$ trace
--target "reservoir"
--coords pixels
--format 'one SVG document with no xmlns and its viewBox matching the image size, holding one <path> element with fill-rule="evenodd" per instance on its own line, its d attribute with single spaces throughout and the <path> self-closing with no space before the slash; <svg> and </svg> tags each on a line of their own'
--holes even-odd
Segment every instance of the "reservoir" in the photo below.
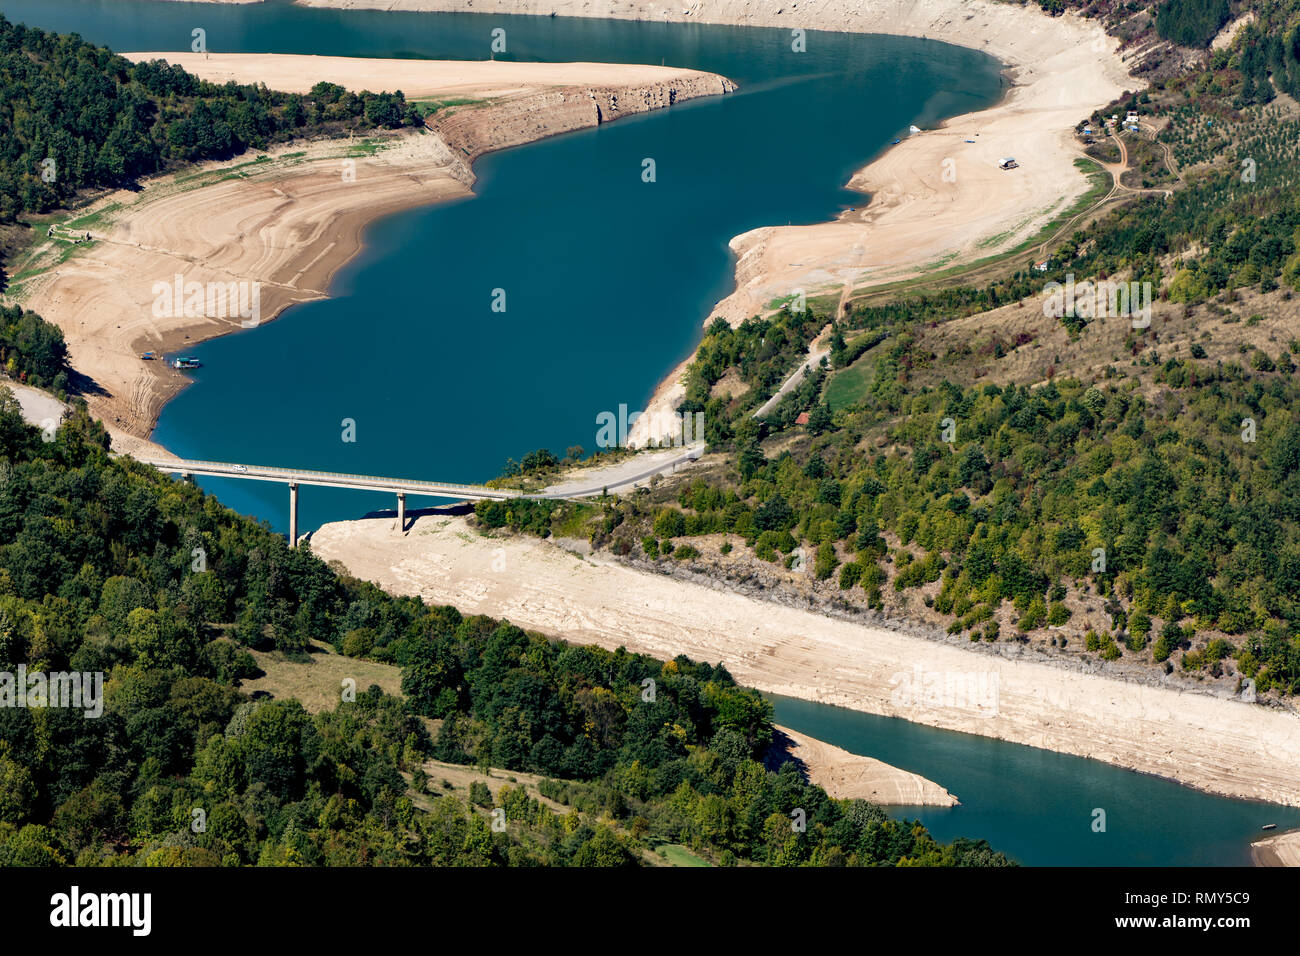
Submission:
<svg viewBox="0 0 1300 956">
<path fill-rule="evenodd" d="M 909 129 L 993 104 L 1002 92 L 998 61 L 977 51 L 914 38 L 808 32 L 805 52 L 795 53 L 790 30 L 560 18 L 336 11 L 274 3 L 239 5 L 73 0 L 2 0 L 7 18 L 72 32 L 120 50 L 189 50 L 192 29 L 202 28 L 210 51 L 488 59 L 493 28 L 506 30 L 506 59 L 653 63 L 716 72 L 736 81 L 741 89 L 480 158 L 473 199 L 398 213 L 371 225 L 363 252 L 333 278 L 330 300 L 293 307 L 272 323 L 188 349 L 203 362 L 191 387 L 165 408 L 153 438 L 181 457 L 465 483 L 484 481 L 536 448 L 595 450 L 599 413 L 643 409 L 655 387 L 697 345 L 710 309 L 733 289 L 730 238 L 761 225 L 823 222 L 867 198 L 843 187 L 854 172 Z M 395 505 L 392 497 L 312 487 L 300 496 L 299 531 Z M 287 494 L 282 486 L 218 479 L 201 482 L 230 506 L 287 531 Z M 356 421 L 356 443 L 342 442 L 343 419 Z M 642 182 L 643 160 L 655 160 L 656 182 Z M 496 288 L 505 292 L 506 312 L 491 311 Z"/>
<path fill-rule="evenodd" d="M 710 308 L 732 289 L 731 237 L 762 225 L 823 222 L 866 198 L 843 188 L 852 173 L 909 130 L 993 104 L 1003 89 L 997 62 L 978 52 L 921 39 L 808 32 L 805 53 L 793 53 L 789 31 L 664 23 L 308 9 L 279 2 L 235 6 L 106 0 L 0 0 L 0 12 L 12 20 L 80 35 L 122 51 L 188 49 L 193 28 L 203 28 L 212 51 L 487 59 L 492 28 L 506 29 L 508 60 L 658 62 L 722 73 L 741 85 L 736 92 L 486 156 L 476 164 L 475 198 L 396 214 L 372 225 L 365 250 L 333 279 L 331 299 L 292 308 L 272 323 L 194 347 L 196 383 L 165 408 L 154 438 L 179 456 L 456 482 L 485 481 L 535 447 L 594 449 L 598 413 L 643 407 L 656 385 L 697 344 Z M 963 801 L 957 808 L 898 808 L 893 814 L 918 818 L 940 839 L 983 838 L 1027 865 L 1246 865 L 1249 842 L 1265 823 L 1300 827 L 1300 810 L 1225 799 L 1090 760 L 798 700 L 774 698 L 778 723 L 931 778 Z M 394 505 L 391 497 L 305 487 L 299 510 L 302 530 Z M 214 480 L 203 484 L 230 506 L 286 531 L 286 493 L 280 485 Z M 490 311 L 494 289 L 507 291 L 506 313 Z M 357 442 L 341 441 L 342 419 L 356 421 Z M 643 159 L 656 162 L 657 182 L 641 182 Z M 1098 808 L 1105 811 L 1105 832 L 1093 830 Z"/>
</svg>

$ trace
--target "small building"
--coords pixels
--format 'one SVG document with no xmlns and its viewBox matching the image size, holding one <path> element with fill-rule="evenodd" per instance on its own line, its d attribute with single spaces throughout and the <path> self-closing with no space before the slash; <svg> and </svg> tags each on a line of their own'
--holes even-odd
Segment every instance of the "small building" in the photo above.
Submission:
<svg viewBox="0 0 1300 956">
<path fill-rule="evenodd" d="M 1048 270 L 1049 260 L 1043 260 L 1034 264 L 1035 270 L 1039 272 L 1044 272 Z"/>
<path fill-rule="evenodd" d="M 1017 168 L 1018 164 L 1013 157 L 1004 157 L 999 164 L 999 168 L 1005 170 Z"/>
<path fill-rule="evenodd" d="M 1129 111 L 1125 118 L 1125 124 L 1136 124 L 1139 120 L 1139 114 L 1135 111 Z"/>
</svg>

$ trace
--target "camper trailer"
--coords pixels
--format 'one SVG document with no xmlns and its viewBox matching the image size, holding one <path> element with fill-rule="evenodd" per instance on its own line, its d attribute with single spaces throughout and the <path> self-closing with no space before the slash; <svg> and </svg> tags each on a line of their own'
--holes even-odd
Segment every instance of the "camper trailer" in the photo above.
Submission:
<svg viewBox="0 0 1300 956">
<path fill-rule="evenodd" d="M 1006 157 L 1001 160 L 999 164 L 999 168 L 1005 170 L 1013 169 L 1018 167 L 1018 164 L 1014 158 L 1010 157 Z"/>
</svg>

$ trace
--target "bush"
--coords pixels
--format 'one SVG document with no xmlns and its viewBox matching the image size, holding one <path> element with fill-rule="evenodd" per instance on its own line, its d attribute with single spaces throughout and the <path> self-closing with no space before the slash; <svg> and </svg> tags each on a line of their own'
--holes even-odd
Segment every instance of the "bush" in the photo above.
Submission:
<svg viewBox="0 0 1300 956">
<path fill-rule="evenodd" d="M 838 561 L 833 543 L 823 542 L 817 549 L 814 565 L 814 572 L 817 580 L 827 580 L 838 565 Z"/>
<path fill-rule="evenodd" d="M 367 628 L 350 630 L 345 636 L 342 643 L 342 653 L 346 656 L 359 658 L 368 656 L 374 648 L 374 632 Z"/>
<path fill-rule="evenodd" d="M 1026 631 L 1032 630 L 1041 626 L 1047 619 L 1047 610 L 1042 597 L 1034 597 L 1029 603 L 1027 609 L 1018 622 L 1020 629 Z"/>
<path fill-rule="evenodd" d="M 1049 625 L 1058 626 L 1067 622 L 1071 618 L 1071 613 L 1062 602 L 1058 601 L 1052 603 L 1048 612 L 1047 621 Z"/>
</svg>

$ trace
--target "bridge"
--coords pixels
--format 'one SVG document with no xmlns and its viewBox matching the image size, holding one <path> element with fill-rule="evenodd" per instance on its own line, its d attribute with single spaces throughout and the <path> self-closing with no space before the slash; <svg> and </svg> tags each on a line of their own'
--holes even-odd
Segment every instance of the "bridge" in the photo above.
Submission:
<svg viewBox="0 0 1300 956">
<path fill-rule="evenodd" d="M 681 463 L 698 459 L 704 452 L 703 444 L 682 448 L 682 453 L 645 471 L 628 475 L 621 474 L 602 484 L 587 486 L 580 475 L 574 480 L 537 493 L 478 485 L 428 481 L 197 460 L 140 458 L 136 460 L 169 474 L 179 474 L 184 480 L 199 476 L 274 482 L 288 485 L 289 491 L 289 543 L 295 548 L 298 538 L 298 490 L 303 485 L 394 493 L 397 499 L 398 527 L 405 530 L 406 495 L 465 501 L 527 499 L 574 499 L 600 495 L 625 488 L 654 475 L 672 471 Z"/>
</svg>

